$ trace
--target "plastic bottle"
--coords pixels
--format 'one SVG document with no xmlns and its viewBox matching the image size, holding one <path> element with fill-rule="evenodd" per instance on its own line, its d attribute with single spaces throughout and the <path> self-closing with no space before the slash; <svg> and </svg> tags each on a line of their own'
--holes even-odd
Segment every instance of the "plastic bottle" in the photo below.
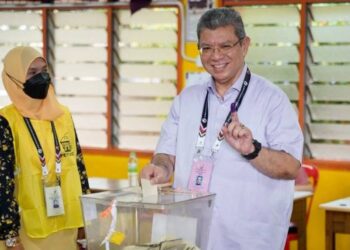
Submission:
<svg viewBox="0 0 350 250">
<path fill-rule="evenodd" d="M 138 160 L 135 152 L 130 152 L 129 156 L 128 165 L 128 172 L 129 186 L 131 187 L 135 186 L 139 186 L 138 179 L 138 171 L 137 173 Z"/>
</svg>

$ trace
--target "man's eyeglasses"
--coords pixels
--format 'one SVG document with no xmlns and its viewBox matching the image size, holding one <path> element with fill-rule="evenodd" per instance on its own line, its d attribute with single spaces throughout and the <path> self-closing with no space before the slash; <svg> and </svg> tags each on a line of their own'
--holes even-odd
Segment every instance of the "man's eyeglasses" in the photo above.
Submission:
<svg viewBox="0 0 350 250">
<path fill-rule="evenodd" d="M 240 43 L 244 38 L 242 38 L 237 41 L 238 42 L 232 43 L 226 43 L 222 44 L 217 47 L 208 46 L 206 45 L 199 48 L 199 51 L 202 56 L 210 56 L 214 54 L 214 53 L 216 49 L 218 53 L 223 54 L 229 53 L 232 49 Z"/>
</svg>

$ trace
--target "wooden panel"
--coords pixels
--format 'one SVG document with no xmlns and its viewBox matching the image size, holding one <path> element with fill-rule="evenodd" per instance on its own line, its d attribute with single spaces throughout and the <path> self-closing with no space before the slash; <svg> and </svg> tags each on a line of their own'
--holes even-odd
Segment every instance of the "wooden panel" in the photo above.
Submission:
<svg viewBox="0 0 350 250">
<path fill-rule="evenodd" d="M 279 82 L 284 82 L 288 81 L 297 82 L 299 73 L 298 74 L 298 69 L 296 65 L 283 65 L 279 66 L 269 65 L 250 65 L 249 67 L 251 68 L 252 72 L 260 75 L 272 81 Z"/>
<path fill-rule="evenodd" d="M 350 84 L 348 85 L 309 85 L 309 88 L 311 92 L 312 100 L 315 101 L 349 101 L 350 91 Z"/>
<path fill-rule="evenodd" d="M 175 49 L 173 48 L 120 48 L 118 52 L 119 58 L 120 56 L 121 61 L 126 62 L 176 62 L 177 60 L 177 54 Z"/>
<path fill-rule="evenodd" d="M 153 84 L 146 84 L 142 83 L 138 84 L 138 83 L 134 84 L 130 83 L 121 83 L 119 86 L 119 91 L 121 95 L 125 96 L 129 96 L 150 97 L 172 97 L 176 96 L 177 92 L 176 87 L 175 85 L 171 83 Z"/>
<path fill-rule="evenodd" d="M 84 130 L 80 129 L 82 130 L 77 130 L 77 132 L 80 144 L 84 147 L 89 147 L 106 148 L 107 146 L 107 135 L 105 131 L 100 130 Z"/>
<path fill-rule="evenodd" d="M 55 31 L 55 38 L 56 44 L 74 44 L 78 45 L 78 44 L 82 45 L 101 44 L 106 46 L 107 42 L 107 34 L 106 30 L 102 29 L 95 29 L 92 28 L 88 29 L 71 29 L 73 30 L 57 29 Z"/>
<path fill-rule="evenodd" d="M 131 43 L 135 42 L 143 44 L 176 44 L 177 40 L 177 35 L 176 31 L 168 30 L 133 30 L 122 28 L 120 28 L 118 33 L 120 40 L 124 43 Z"/>
<path fill-rule="evenodd" d="M 55 73 L 57 78 L 66 77 L 72 77 L 87 78 L 91 77 L 95 78 L 104 79 L 107 77 L 107 68 L 106 64 L 102 63 L 57 63 L 56 65 L 56 69 Z"/>
<path fill-rule="evenodd" d="M 299 94 L 297 86 L 294 84 L 277 84 L 278 88 L 279 87 L 286 93 L 290 100 L 295 101 L 297 101 L 299 98 Z"/>
<path fill-rule="evenodd" d="M 350 149 L 350 145 L 338 144 L 329 144 L 313 143 L 308 145 L 311 151 L 313 158 L 315 158 L 321 160 L 330 160 L 349 161 L 350 159 L 350 153 L 349 155 Z"/>
<path fill-rule="evenodd" d="M 330 63 L 337 62 L 350 62 L 350 45 L 339 45 L 335 46 L 311 46 L 312 57 L 313 57 L 314 62 L 332 62 Z"/>
<path fill-rule="evenodd" d="M 95 130 L 106 130 L 107 128 L 107 121 L 106 116 L 98 114 L 72 114 L 75 126 L 78 130 L 82 129 Z"/>
<path fill-rule="evenodd" d="M 177 19 L 176 14 L 174 11 L 158 11 L 154 9 L 145 9 L 145 8 L 138 11 L 132 15 L 131 14 L 130 10 L 121 10 L 117 11 L 118 18 L 121 24 L 126 25 L 137 26 L 154 25 L 158 25 L 161 23 L 162 25 L 167 24 L 173 25 L 177 23 Z"/>
<path fill-rule="evenodd" d="M 313 80 L 323 82 L 321 81 L 330 82 L 349 82 L 350 80 L 350 76 L 348 72 L 350 72 L 350 65 L 311 65 L 310 68 Z"/>
<path fill-rule="evenodd" d="M 101 27 L 105 28 L 107 25 L 107 17 L 105 11 L 100 10 L 96 11 L 96 10 L 91 11 L 87 10 L 88 11 L 60 11 L 54 14 L 54 20 L 56 27 L 63 27 L 67 26 L 72 27 Z"/>
<path fill-rule="evenodd" d="M 297 6 L 284 6 L 264 6 L 260 7 L 256 6 L 252 7 L 235 7 L 236 10 L 239 11 L 243 19 L 245 25 L 250 24 L 283 24 L 290 23 L 299 24 L 299 11 Z"/>
<path fill-rule="evenodd" d="M 312 120 L 319 121 L 327 120 L 330 121 L 350 121 L 350 105 L 342 104 L 311 104 L 309 106 L 311 113 Z"/>
<path fill-rule="evenodd" d="M 159 132 L 163 123 L 165 119 L 165 116 L 164 118 L 156 117 L 133 117 L 121 116 L 119 120 L 119 129 L 122 131 L 128 131 L 135 132 L 139 131 L 144 132 Z"/>
<path fill-rule="evenodd" d="M 30 26 L 37 26 L 41 27 L 41 13 L 39 12 L 16 11 L 15 11 L 1 11 L 0 14 L 0 25 L 5 24 L 11 26 L 19 26 L 23 25 Z"/>
<path fill-rule="evenodd" d="M 175 66 L 169 65 L 151 65 L 129 64 L 122 64 L 120 65 L 119 66 L 119 72 L 122 79 L 129 78 L 156 78 L 174 80 L 177 78 L 177 72 Z"/>
<path fill-rule="evenodd" d="M 350 10 L 350 5 L 346 4 L 331 5 L 317 5 L 313 4 L 315 5 L 311 5 L 311 9 L 314 22 L 315 21 L 330 21 L 328 22 L 337 21 L 343 22 L 346 21 L 350 21 L 350 14 L 349 16 Z"/>
<path fill-rule="evenodd" d="M 332 140 L 350 140 L 350 125 L 348 124 L 331 124 L 324 123 L 320 124 L 309 124 L 309 127 L 311 131 L 311 138 L 317 140 L 317 139 Z"/>
<path fill-rule="evenodd" d="M 54 50 L 56 62 L 63 62 L 61 61 L 68 62 L 106 62 L 107 60 L 107 49 L 104 47 L 79 47 L 75 46 L 77 47 L 55 47 L 55 50 Z"/>
<path fill-rule="evenodd" d="M 119 148 L 123 149 L 142 150 L 154 150 L 156 146 L 159 136 L 160 135 L 121 135 L 119 138 Z"/>
<path fill-rule="evenodd" d="M 299 43 L 299 32 L 297 28 L 298 27 L 247 27 L 246 30 L 247 35 L 250 36 L 252 45 L 253 44 L 258 43 L 277 43 L 281 42 L 289 44 L 295 44 Z"/>
<path fill-rule="evenodd" d="M 76 97 L 58 97 L 59 101 L 63 104 L 69 107 L 72 113 L 106 113 L 107 107 L 107 103 L 105 98 L 101 97 L 80 97 L 74 96 Z"/>
<path fill-rule="evenodd" d="M 42 44 L 42 34 L 41 30 L 5 30 L 7 31 L 0 30 L 1 43 L 9 43 L 28 44 L 29 42 L 34 43 Z"/>
<path fill-rule="evenodd" d="M 172 101 L 167 101 L 141 100 L 120 100 L 119 104 L 120 112 L 121 115 L 167 115 L 170 109 Z"/>
<path fill-rule="evenodd" d="M 322 43 L 320 42 L 339 42 L 348 43 L 350 40 L 350 26 L 328 26 L 324 27 L 311 27 L 312 34 L 315 41 Z"/>
<path fill-rule="evenodd" d="M 299 62 L 299 53 L 296 46 L 288 46 L 283 47 L 271 46 L 263 46 L 259 47 L 255 46 L 251 46 L 247 55 L 246 60 L 247 63 L 266 62 L 287 62 L 285 63 L 292 62 Z"/>
<path fill-rule="evenodd" d="M 75 95 L 84 96 L 82 95 L 91 96 L 106 96 L 107 94 L 107 85 L 105 81 L 87 81 L 71 80 L 73 81 L 65 80 L 58 80 L 56 84 L 55 85 L 56 93 L 59 95 Z"/>
</svg>

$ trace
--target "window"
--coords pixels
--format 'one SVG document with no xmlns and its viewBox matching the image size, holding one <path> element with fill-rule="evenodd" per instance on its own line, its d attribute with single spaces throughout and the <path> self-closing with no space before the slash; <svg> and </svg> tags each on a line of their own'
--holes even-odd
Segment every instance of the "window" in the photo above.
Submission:
<svg viewBox="0 0 350 250">
<path fill-rule="evenodd" d="M 309 9 L 310 31 L 308 39 L 307 69 L 306 94 L 306 132 L 306 147 L 308 156 L 319 159 L 350 160 L 350 98 L 350 29 L 350 4 L 312 4 Z"/>
<path fill-rule="evenodd" d="M 298 5 L 274 5 L 270 6 L 262 5 L 261 6 L 239 7 L 234 8 L 241 13 L 246 29 L 246 33 L 251 39 L 251 44 L 246 59 L 248 65 L 253 72 L 265 77 L 276 84 L 285 91 L 297 110 L 297 102 L 299 98 L 298 88 L 299 74 L 298 70 L 299 56 L 298 48 L 300 39 L 299 29 L 300 23 L 299 9 Z"/>
<path fill-rule="evenodd" d="M 42 15 L 41 11 L 34 11 L 30 10 L 26 11 L 7 11 L 0 11 L 0 55 L 1 61 L 7 53 L 11 49 L 15 46 L 33 46 L 39 50 L 43 47 L 42 38 Z M 10 103 L 9 99 L 3 85 L 2 80 L 0 82 L 0 108 Z M 3 63 L 1 62 L 0 65 L 0 73 L 3 69 Z"/>
<path fill-rule="evenodd" d="M 86 148 L 99 149 L 112 149 L 153 151 L 156 145 L 161 126 L 169 111 L 172 100 L 177 93 L 178 75 L 178 28 L 179 10 L 176 5 L 158 6 L 153 5 L 149 8 L 144 8 L 132 15 L 126 4 L 99 6 L 67 6 L 54 5 L 47 8 L 29 4 L 25 5 L 31 10 L 19 11 L 0 10 L 0 19 L 2 24 L 0 28 L 0 54 L 1 58 L 12 48 L 17 45 L 28 45 L 36 47 L 39 51 L 45 49 L 57 96 L 60 102 L 70 108 L 75 124 L 81 145 Z M 4 106 L 10 102 L 1 83 L 0 88 L 0 105 Z"/>
<path fill-rule="evenodd" d="M 52 67 L 55 78 L 54 84 L 59 101 L 63 104 L 69 107 L 72 113 L 79 139 L 82 146 L 86 147 L 107 148 L 107 108 L 107 19 L 106 9 L 85 9 L 83 10 L 53 10 L 49 16 L 49 22 L 48 37 L 52 38 L 48 44 L 49 54 L 49 62 Z"/>
<path fill-rule="evenodd" d="M 158 139 L 161 126 L 169 111 L 173 99 L 177 93 L 176 85 L 177 81 L 177 43 L 178 39 L 177 30 L 177 9 L 171 8 L 155 8 L 153 9 L 143 9 L 131 16 L 129 10 L 115 10 L 115 20 L 114 33 L 118 35 L 115 39 L 113 45 L 113 134 L 113 144 L 123 149 L 129 149 L 154 150 Z"/>
</svg>

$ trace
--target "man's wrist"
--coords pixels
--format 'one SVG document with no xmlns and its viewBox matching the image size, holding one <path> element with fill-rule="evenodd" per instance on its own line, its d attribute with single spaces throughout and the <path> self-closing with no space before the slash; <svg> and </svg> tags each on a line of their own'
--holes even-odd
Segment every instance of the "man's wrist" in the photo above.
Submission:
<svg viewBox="0 0 350 250">
<path fill-rule="evenodd" d="M 242 154 L 243 157 L 248 160 L 252 160 L 256 158 L 259 154 L 259 151 L 260 153 L 262 147 L 261 143 L 254 139 L 253 139 L 252 143 L 254 147 L 254 151 L 248 154 L 244 155 Z"/>
</svg>

